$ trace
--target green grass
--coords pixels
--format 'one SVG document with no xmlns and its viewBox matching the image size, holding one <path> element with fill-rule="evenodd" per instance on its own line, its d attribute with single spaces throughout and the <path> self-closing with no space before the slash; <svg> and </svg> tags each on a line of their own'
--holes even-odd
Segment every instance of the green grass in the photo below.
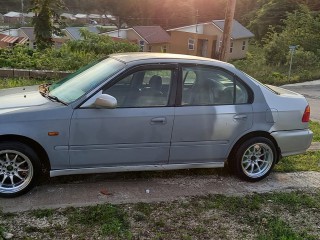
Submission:
<svg viewBox="0 0 320 240">
<path fill-rule="evenodd" d="M 312 130 L 314 135 L 313 136 L 313 142 L 320 142 L 320 123 L 318 122 L 314 122 L 310 121 L 309 126 L 311 130 Z"/>
<path fill-rule="evenodd" d="M 280 172 L 286 172 L 307 171 L 315 171 L 320 172 L 320 151 L 309 151 L 304 154 L 291 156 L 281 159 L 279 163 L 275 166 L 275 171 Z"/>
<path fill-rule="evenodd" d="M 119 205 L 105 204 L 88 207 L 53 210 L 47 210 L 54 213 L 54 218 L 44 212 L 37 212 L 36 216 L 44 216 L 43 221 L 50 222 L 50 227 L 43 227 L 35 225 L 29 225 L 23 222 L 19 225 L 19 219 L 30 215 L 34 215 L 35 211 L 15 214 L 14 218 L 6 218 L 5 226 L 9 229 L 24 229 L 24 235 L 14 236 L 18 239 L 40 239 L 44 238 L 77 239 L 210 239 L 213 235 L 218 239 L 249 239 L 265 240 L 269 239 L 290 240 L 316 240 L 320 231 L 318 227 L 320 215 L 320 190 L 312 192 L 304 192 L 300 191 L 258 194 L 243 196 L 210 195 L 206 196 L 186 198 L 170 202 L 126 204 Z M 137 213 L 144 213 L 144 218 L 138 220 L 134 218 Z M 66 219 L 64 224 L 57 224 L 57 219 Z"/>
<path fill-rule="evenodd" d="M 130 239 L 131 235 L 129 231 L 129 225 L 126 214 L 124 212 L 120 207 L 109 204 L 104 205 L 98 205 L 85 208 L 78 208 L 80 209 L 70 208 L 68 211 L 68 217 L 70 225 L 79 224 L 85 229 L 85 228 L 89 229 L 95 227 L 99 227 L 101 234 L 106 236 L 109 235 L 114 236 L 119 238 L 123 238 Z"/>
<path fill-rule="evenodd" d="M 293 228 L 286 222 L 280 218 L 278 217 L 272 217 L 268 219 L 267 218 L 267 222 L 263 228 L 262 228 L 257 237 L 257 240 L 268 240 L 272 239 L 287 240 L 314 240 L 319 239 L 315 236 L 312 236 L 307 234 L 303 232 L 295 232 Z"/>
</svg>

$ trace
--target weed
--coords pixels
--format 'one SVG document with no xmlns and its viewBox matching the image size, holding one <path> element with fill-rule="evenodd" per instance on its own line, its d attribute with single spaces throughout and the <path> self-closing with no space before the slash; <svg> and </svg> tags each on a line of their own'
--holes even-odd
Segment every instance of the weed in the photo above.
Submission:
<svg viewBox="0 0 320 240">
<path fill-rule="evenodd" d="M 141 203 L 137 203 L 135 206 L 135 210 L 140 212 L 147 216 L 148 216 L 152 213 L 152 209 L 150 205 L 151 204 L 145 203 L 139 202 Z"/>
<path fill-rule="evenodd" d="M 35 216 L 33 217 L 42 218 L 46 218 L 50 217 L 54 214 L 54 210 L 52 209 L 36 209 L 38 210 L 33 210 L 31 213 L 31 215 Z"/>
<path fill-rule="evenodd" d="M 5 230 L 4 227 L 3 228 L 0 224 L 0 240 L 4 239 L 2 237 Z"/>
</svg>

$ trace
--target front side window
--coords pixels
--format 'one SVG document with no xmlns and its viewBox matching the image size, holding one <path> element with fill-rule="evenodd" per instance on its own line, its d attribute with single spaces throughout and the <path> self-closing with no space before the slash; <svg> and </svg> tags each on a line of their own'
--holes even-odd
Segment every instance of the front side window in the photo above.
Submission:
<svg viewBox="0 0 320 240">
<path fill-rule="evenodd" d="M 146 70 L 138 71 L 125 77 L 117 82 L 109 88 L 103 90 L 103 93 L 109 94 L 117 99 L 117 107 L 120 108 L 145 107 L 156 107 L 167 106 L 169 98 L 170 87 L 172 82 L 173 70 L 169 69 L 163 69 L 159 70 Z"/>
<path fill-rule="evenodd" d="M 249 102 L 249 94 L 247 89 L 244 84 L 239 81 L 231 74 L 218 68 L 214 68 L 200 67 L 183 67 L 183 74 L 184 78 L 183 80 L 182 101 L 182 105 L 191 106 L 195 106 L 218 105 L 222 105 L 245 104 Z"/>
</svg>

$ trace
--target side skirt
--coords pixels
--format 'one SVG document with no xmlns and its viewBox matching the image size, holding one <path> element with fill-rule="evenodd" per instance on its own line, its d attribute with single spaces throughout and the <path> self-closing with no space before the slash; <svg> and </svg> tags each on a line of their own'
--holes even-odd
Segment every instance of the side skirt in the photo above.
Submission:
<svg viewBox="0 0 320 240">
<path fill-rule="evenodd" d="M 224 162 L 215 162 L 211 163 L 207 163 L 189 164 L 177 164 L 159 165 L 155 165 L 133 166 L 127 166 L 109 167 L 89 168 L 73 169 L 55 170 L 51 170 L 50 173 L 50 177 L 62 176 L 63 175 L 86 174 L 100 173 L 117 172 L 140 171 L 150 171 L 173 170 L 183 169 L 202 168 L 220 168 L 224 167 Z"/>
</svg>

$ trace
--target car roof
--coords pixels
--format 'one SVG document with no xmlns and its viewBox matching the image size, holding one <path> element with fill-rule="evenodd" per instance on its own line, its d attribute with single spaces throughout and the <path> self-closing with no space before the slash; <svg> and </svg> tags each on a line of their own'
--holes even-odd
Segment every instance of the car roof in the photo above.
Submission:
<svg viewBox="0 0 320 240">
<path fill-rule="evenodd" d="M 224 66 L 235 67 L 231 64 L 227 63 L 217 60 L 208 58 L 189 55 L 178 54 L 166 53 L 155 53 L 138 52 L 134 53 L 120 53 L 109 55 L 113 58 L 125 63 L 129 63 L 139 61 L 148 61 L 148 60 L 156 62 L 174 62 L 181 63 L 190 62 L 194 63 L 205 62 L 209 64 Z"/>
</svg>

